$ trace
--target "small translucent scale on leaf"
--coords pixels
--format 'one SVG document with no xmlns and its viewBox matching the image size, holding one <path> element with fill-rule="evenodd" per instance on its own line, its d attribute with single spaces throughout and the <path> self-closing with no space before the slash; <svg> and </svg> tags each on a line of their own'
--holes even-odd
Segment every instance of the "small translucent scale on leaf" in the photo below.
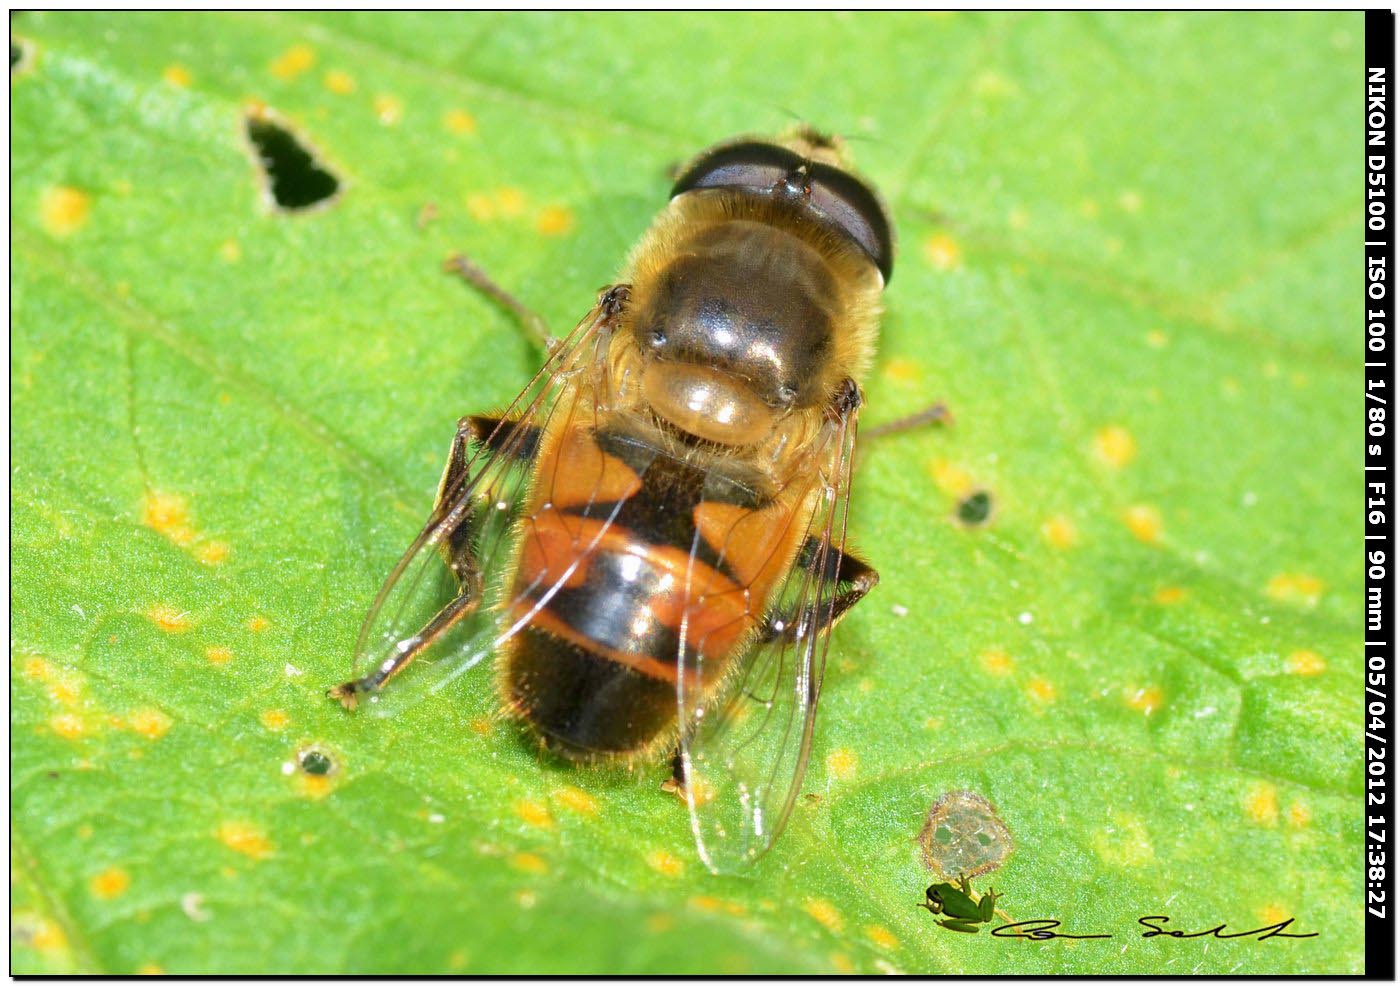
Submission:
<svg viewBox="0 0 1400 986">
<path fill-rule="evenodd" d="M 925 862 L 929 869 L 947 879 L 963 876 L 971 878 L 992 872 L 1002 865 L 1013 849 L 1011 834 L 995 808 L 988 800 L 974 791 L 950 791 L 933 803 L 919 838 Z"/>
</svg>

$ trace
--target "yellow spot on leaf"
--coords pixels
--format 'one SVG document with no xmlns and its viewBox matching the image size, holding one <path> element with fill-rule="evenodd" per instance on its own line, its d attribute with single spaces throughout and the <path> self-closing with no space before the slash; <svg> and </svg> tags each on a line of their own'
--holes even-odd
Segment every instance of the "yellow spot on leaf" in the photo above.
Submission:
<svg viewBox="0 0 1400 986">
<path fill-rule="evenodd" d="M 288 49 L 269 65 L 269 71 L 277 78 L 284 80 L 289 80 L 311 69 L 315 65 L 316 55 L 314 49 L 307 45 L 299 44 Z"/>
<path fill-rule="evenodd" d="M 1097 218 L 1100 212 L 1100 208 L 1098 202 L 1092 198 L 1085 198 L 1080 201 L 1079 206 L 1079 211 L 1085 218 L 1092 219 Z"/>
<path fill-rule="evenodd" d="M 260 714 L 260 720 L 267 729 L 274 731 L 280 731 L 290 724 L 290 716 L 282 709 L 269 709 Z"/>
<path fill-rule="evenodd" d="M 1007 223 L 1010 228 L 1014 230 L 1022 230 L 1026 228 L 1029 222 L 1029 215 L 1022 209 L 1018 207 L 1010 210 L 1007 217 Z"/>
<path fill-rule="evenodd" d="M 66 186 L 52 186 L 44 190 L 40 197 L 39 212 L 41 225 L 51 236 L 66 237 L 75 232 L 87 222 L 91 208 L 91 198 L 88 193 Z"/>
<path fill-rule="evenodd" d="M 336 783 L 335 779 L 330 776 L 299 773 L 296 776 L 296 786 L 299 793 L 304 796 L 315 800 L 319 800 L 325 797 L 333 790 Z"/>
<path fill-rule="evenodd" d="M 935 269 L 942 271 L 951 271 L 960 267 L 962 263 L 962 251 L 960 246 L 954 238 L 946 234 L 939 233 L 931 236 L 924 242 L 924 254 L 926 258 Z"/>
<path fill-rule="evenodd" d="M 230 849 L 256 860 L 266 859 L 274 853 L 275 847 L 265 834 L 258 828 L 246 822 L 229 821 L 222 823 L 218 830 L 218 838 Z"/>
<path fill-rule="evenodd" d="M 855 752 L 847 748 L 840 748 L 829 753 L 826 759 L 827 770 L 830 775 L 841 780 L 847 780 L 855 775 L 858 764 L 858 758 Z"/>
<path fill-rule="evenodd" d="M 90 882 L 90 887 L 92 894 L 100 899 L 112 899 L 121 895 L 129 888 L 131 881 L 129 874 L 120 868 L 111 868 L 93 877 Z"/>
<path fill-rule="evenodd" d="M 1155 590 L 1152 598 L 1155 603 L 1162 605 L 1175 605 L 1185 600 L 1188 594 L 1184 588 L 1173 586 L 1162 586 Z"/>
<path fill-rule="evenodd" d="M 1273 825 L 1278 821 L 1279 807 L 1277 789 L 1271 782 L 1256 782 L 1249 787 L 1245 794 L 1244 801 L 1245 812 L 1250 819 L 1258 824 Z"/>
<path fill-rule="evenodd" d="M 554 792 L 553 797 L 557 803 L 570 810 L 579 814 L 592 816 L 598 814 L 598 802 L 593 796 L 576 787 L 566 786 Z"/>
<path fill-rule="evenodd" d="M 55 923 L 43 918 L 38 918 L 33 928 L 29 941 L 32 948 L 42 951 L 56 951 L 67 947 L 67 939 L 61 928 Z"/>
<path fill-rule="evenodd" d="M 840 933 L 844 924 L 842 917 L 836 907 L 826 900 L 821 898 L 810 898 L 802 905 L 805 912 L 833 933 Z"/>
<path fill-rule="evenodd" d="M 918 364 L 910 360 L 901 358 L 896 358 L 890 360 L 884 367 L 883 374 L 887 379 L 897 382 L 912 382 L 918 380 L 921 375 Z"/>
<path fill-rule="evenodd" d="M 1140 504 L 1128 507 L 1123 514 L 1123 520 L 1133 536 L 1144 543 L 1155 544 L 1160 542 L 1164 529 L 1161 514 L 1155 507 Z"/>
<path fill-rule="evenodd" d="M 941 459 L 933 462 L 928 469 L 935 483 L 941 491 L 953 497 L 961 499 L 971 492 L 976 484 L 971 474 L 959 464 Z"/>
<path fill-rule="evenodd" d="M 1327 663 L 1322 656 L 1311 650 L 1298 650 L 1288 656 L 1285 666 L 1287 673 L 1306 676 L 1311 676 L 1320 674 L 1327 670 Z"/>
<path fill-rule="evenodd" d="M 381 94 L 375 97 L 373 101 L 373 110 L 380 123 L 386 126 L 393 126 L 399 123 L 403 114 L 403 105 L 401 101 L 393 96 Z"/>
<path fill-rule="evenodd" d="M 129 714 L 127 721 L 132 730 L 149 739 L 155 740 L 164 736 L 169 730 L 173 724 L 171 718 L 160 710 L 153 708 L 142 708 Z"/>
<path fill-rule="evenodd" d="M 221 259 L 228 263 L 236 263 L 241 259 L 242 255 L 241 247 L 237 241 L 230 239 L 224 241 L 219 248 L 219 255 Z"/>
<path fill-rule="evenodd" d="M 1014 671 L 1015 664 L 1013 659 L 1003 651 L 999 649 L 991 649 L 980 655 L 980 661 L 983 667 L 988 673 L 998 677 L 1007 677 Z"/>
<path fill-rule="evenodd" d="M 502 216 L 512 217 L 520 215 L 526 207 L 526 197 L 520 189 L 513 187 L 503 187 L 496 190 L 494 194 L 494 204 Z"/>
<path fill-rule="evenodd" d="M 685 867 L 684 862 L 673 854 L 664 850 L 655 850 L 646 857 L 647 864 L 654 870 L 668 877 L 678 877 L 683 874 Z"/>
<path fill-rule="evenodd" d="M 207 565 L 220 564 L 228 558 L 230 549 L 226 543 L 219 541 L 209 541 L 195 549 L 195 556 L 201 562 Z"/>
<path fill-rule="evenodd" d="M 1130 213 L 1136 213 L 1142 208 L 1142 200 L 1140 195 L 1136 191 L 1130 190 L 1126 190 L 1119 195 L 1118 204 L 1123 211 Z"/>
<path fill-rule="evenodd" d="M 1276 904 L 1270 904 L 1260 909 L 1258 913 L 1264 926 L 1270 926 L 1278 924 L 1288 919 L 1290 915 L 1287 910 Z"/>
<path fill-rule="evenodd" d="M 1094 454 L 1101 462 L 1113 468 L 1122 468 L 1131 462 L 1137 454 L 1136 443 L 1131 433 L 1123 426 L 1113 425 L 1101 429 L 1096 435 L 1094 441 Z"/>
<path fill-rule="evenodd" d="M 249 619 L 247 626 L 250 631 L 257 633 L 264 631 L 270 626 L 270 622 L 264 617 L 259 615 Z"/>
<path fill-rule="evenodd" d="M 180 633 L 188 631 L 192 626 L 188 613 L 164 604 L 157 604 L 148 609 L 146 616 L 160 629 L 169 633 Z"/>
<path fill-rule="evenodd" d="M 1046 678 L 1036 677 L 1030 680 L 1027 686 L 1027 693 L 1031 699 L 1042 704 L 1051 704 L 1057 699 L 1058 693 L 1056 686 Z"/>
<path fill-rule="evenodd" d="M 73 740 L 80 738 L 88 732 L 88 726 L 86 722 L 76 715 L 69 713 L 61 713 L 50 718 L 49 727 L 53 732 L 64 739 Z"/>
<path fill-rule="evenodd" d="M 548 873 L 549 867 L 546 861 L 536 854 L 523 852 L 514 854 L 509 861 L 513 867 L 523 872 L 538 874 Z"/>
<path fill-rule="evenodd" d="M 166 974 L 164 968 L 157 963 L 147 962 L 136 969 L 135 974 L 145 976 L 158 976 Z"/>
<path fill-rule="evenodd" d="M 650 915 L 646 920 L 645 924 L 648 931 L 652 933 L 661 933 L 669 930 L 674 927 L 675 921 L 672 915 L 663 912 Z"/>
<path fill-rule="evenodd" d="M 356 88 L 355 80 L 346 72 L 338 70 L 331 70 L 326 73 L 323 80 L 326 89 L 335 94 L 346 95 L 353 93 Z"/>
<path fill-rule="evenodd" d="M 486 736 L 490 734 L 494 727 L 492 720 L 486 717 L 480 717 L 473 720 L 470 724 L 472 731 L 481 736 Z"/>
<path fill-rule="evenodd" d="M 854 966 L 849 956 L 842 952 L 837 951 L 830 954 L 829 960 L 832 966 L 838 973 L 845 974 L 852 974 L 855 970 Z"/>
<path fill-rule="evenodd" d="M 192 81 L 191 74 L 185 66 L 177 63 L 166 66 L 162 76 L 165 82 L 180 88 L 188 87 Z"/>
<path fill-rule="evenodd" d="M 1125 702 L 1128 706 L 1149 716 L 1163 705 L 1165 700 L 1161 689 L 1155 686 L 1135 687 L 1130 687 L 1124 691 Z"/>
<path fill-rule="evenodd" d="M 551 236 L 561 236 L 570 232 L 575 224 L 575 218 L 573 212 L 565 206 L 554 205 L 545 207 L 541 211 L 536 224 L 537 229 L 542 235 Z"/>
<path fill-rule="evenodd" d="M 48 697 L 56 703 L 70 708 L 79 705 L 86 680 L 81 673 L 74 670 L 57 666 L 40 657 L 35 656 L 27 659 L 24 668 L 25 677 L 45 684 Z"/>
<path fill-rule="evenodd" d="M 1288 822 L 1291 827 L 1298 828 L 1306 827 L 1312 819 L 1311 811 L 1308 805 L 1300 800 L 1295 800 L 1289 805 L 1287 816 Z"/>
<path fill-rule="evenodd" d="M 866 936 L 877 946 L 884 949 L 893 949 L 899 946 L 899 942 L 895 935 L 885 928 L 878 925 L 870 925 L 865 928 Z"/>
<path fill-rule="evenodd" d="M 485 222 L 494 218 L 496 213 L 496 206 L 490 197 L 482 194 L 471 194 L 466 199 L 466 207 L 473 218 L 481 222 Z"/>
<path fill-rule="evenodd" d="M 1153 861 L 1155 854 L 1143 820 L 1140 816 L 1114 811 L 1110 817 L 1110 825 L 1095 832 L 1091 840 L 1095 853 L 1109 865 L 1122 867 L 1135 867 L 1145 865 Z"/>
<path fill-rule="evenodd" d="M 145 497 L 142 504 L 142 523 L 166 537 L 178 546 L 188 545 L 195 537 L 187 502 L 180 495 L 157 492 L 152 492 Z"/>
<path fill-rule="evenodd" d="M 1169 336 L 1164 332 L 1160 330 L 1152 330 L 1147 333 L 1145 338 L 1148 345 L 1153 348 L 1160 349 L 1165 348 L 1169 342 Z"/>
<path fill-rule="evenodd" d="M 206 659 L 211 665 L 217 666 L 221 666 L 228 663 L 233 657 L 232 651 L 229 648 L 220 646 L 214 646 L 206 649 L 205 653 Z"/>
<path fill-rule="evenodd" d="M 460 135 L 466 135 L 476 133 L 477 123 L 472 114 L 460 109 L 452 109 L 446 113 L 443 119 L 444 125 L 449 132 Z"/>
<path fill-rule="evenodd" d="M 539 828 L 550 828 L 554 825 L 547 806 L 531 800 L 520 800 L 515 803 L 514 808 L 516 813 L 526 824 Z"/>
<path fill-rule="evenodd" d="M 1269 597 L 1280 601 L 1299 602 L 1311 605 L 1316 603 L 1324 591 L 1324 583 L 1314 576 L 1303 573 L 1283 573 L 1272 577 L 1266 588 L 1266 592 Z"/>
<path fill-rule="evenodd" d="M 1062 550 L 1072 547 L 1078 539 L 1078 532 L 1075 524 L 1070 518 L 1062 515 L 1057 515 L 1046 520 L 1041 527 L 1041 533 L 1052 547 Z"/>
<path fill-rule="evenodd" d="M 702 895 L 693 897 L 689 899 L 689 904 L 693 907 L 699 910 L 709 912 L 716 912 L 722 909 L 724 903 L 716 898 L 709 896 Z"/>
</svg>

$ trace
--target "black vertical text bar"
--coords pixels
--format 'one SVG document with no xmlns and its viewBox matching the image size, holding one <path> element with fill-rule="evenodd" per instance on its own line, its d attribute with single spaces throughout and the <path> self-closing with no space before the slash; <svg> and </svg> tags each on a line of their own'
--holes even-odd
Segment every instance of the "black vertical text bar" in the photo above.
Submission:
<svg viewBox="0 0 1400 986">
<path fill-rule="evenodd" d="M 1365 13 L 1366 56 L 1365 79 L 1365 336 L 1365 625 L 1365 790 L 1364 891 L 1366 918 L 1366 976 L 1393 980 L 1395 964 L 1395 906 L 1391 860 L 1394 791 L 1389 784 L 1393 761 L 1389 745 L 1394 692 L 1391 659 L 1394 550 L 1389 487 L 1393 461 L 1392 410 L 1393 390 L 1391 324 L 1393 218 L 1390 202 L 1394 193 L 1393 149 L 1389 94 L 1394 77 L 1394 13 L 1374 10 Z"/>
</svg>

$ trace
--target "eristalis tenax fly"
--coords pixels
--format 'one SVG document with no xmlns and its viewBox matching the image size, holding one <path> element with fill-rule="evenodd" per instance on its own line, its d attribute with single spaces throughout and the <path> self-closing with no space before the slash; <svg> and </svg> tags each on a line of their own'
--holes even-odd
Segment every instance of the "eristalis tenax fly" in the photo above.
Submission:
<svg viewBox="0 0 1400 986">
<path fill-rule="evenodd" d="M 545 340 L 547 359 L 535 378 L 502 413 L 461 418 L 428 522 L 389 576 L 366 618 L 357 643 L 355 678 L 330 692 L 348 707 L 379 700 L 383 689 L 428 654 L 435 688 L 475 667 L 491 667 L 503 708 L 558 756 L 577 761 L 673 759 L 673 789 L 684 793 L 700 857 L 712 871 L 739 870 L 771 847 L 790 815 L 808 760 L 831 627 L 877 584 L 877 572 L 846 549 L 846 526 L 863 375 L 871 362 L 883 290 L 891 274 L 895 240 L 887 210 L 871 186 L 848 169 L 841 143 L 804 128 L 778 140 L 738 139 L 708 149 L 682 169 L 665 206 L 632 252 L 620 277 L 565 338 Z M 462 257 L 448 266 L 536 325 L 520 304 Z"/>
</svg>

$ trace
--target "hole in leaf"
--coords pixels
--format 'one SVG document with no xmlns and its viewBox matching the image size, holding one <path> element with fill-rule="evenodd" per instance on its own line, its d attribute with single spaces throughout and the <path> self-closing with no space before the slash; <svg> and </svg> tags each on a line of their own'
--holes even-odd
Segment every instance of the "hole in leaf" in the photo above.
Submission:
<svg viewBox="0 0 1400 986">
<path fill-rule="evenodd" d="M 964 874 L 970 878 L 988 873 L 1000 867 L 1013 849 L 1013 842 L 1008 828 L 993 805 L 985 798 L 973 791 L 949 791 L 932 804 L 919 838 L 925 864 L 933 872 L 949 880 Z"/>
<path fill-rule="evenodd" d="M 334 770 L 335 764 L 331 757 L 323 751 L 315 748 L 304 750 L 298 755 L 298 765 L 303 772 L 312 776 L 326 776 Z"/>
<path fill-rule="evenodd" d="M 10 44 L 10 69 L 12 77 L 28 70 L 33 62 L 33 43 L 11 35 Z"/>
<path fill-rule="evenodd" d="M 316 155 L 289 129 L 264 112 L 249 113 L 245 120 L 246 133 L 264 179 L 267 195 L 278 210 L 289 212 L 298 212 L 310 210 L 332 199 L 340 189 L 340 181 L 317 160 Z"/>
<path fill-rule="evenodd" d="M 984 490 L 979 490 L 972 493 L 959 502 L 956 509 L 956 515 L 959 523 L 969 527 L 977 527 L 985 525 L 990 519 L 993 511 L 994 501 L 991 492 Z"/>
</svg>

